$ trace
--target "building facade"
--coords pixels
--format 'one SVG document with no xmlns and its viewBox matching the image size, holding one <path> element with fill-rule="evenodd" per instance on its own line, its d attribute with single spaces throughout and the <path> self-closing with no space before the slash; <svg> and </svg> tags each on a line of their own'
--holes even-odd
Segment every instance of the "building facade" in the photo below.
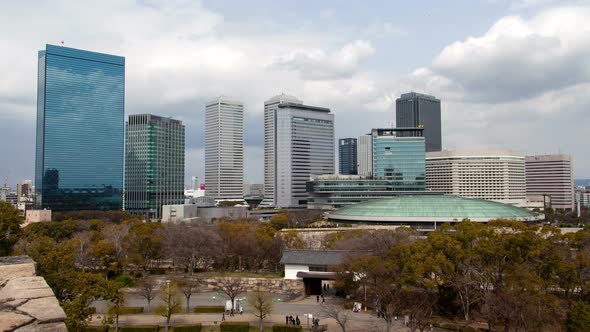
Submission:
<svg viewBox="0 0 590 332">
<path fill-rule="evenodd" d="M 244 107 L 242 102 L 234 101 L 224 97 L 220 97 L 206 104 L 205 121 L 205 179 L 206 189 L 205 194 L 218 200 L 243 200 L 244 164 L 244 128 L 243 113 Z"/>
<path fill-rule="evenodd" d="M 424 128 L 423 135 L 425 139 L 426 148 L 426 152 L 441 151 L 442 149 L 441 109 L 441 101 L 433 96 L 412 92 L 409 93 L 402 94 L 400 98 L 396 99 L 396 127 L 401 128 L 419 127 Z M 401 136 L 409 136 L 416 135 L 416 132 L 403 132 Z"/>
<path fill-rule="evenodd" d="M 38 52 L 38 79 L 35 184 L 37 206 L 55 211 L 76 210 L 119 210 L 122 205 L 124 128 L 125 57 L 51 45 L 46 45 L 46 49 Z"/>
<path fill-rule="evenodd" d="M 357 138 L 345 138 L 338 140 L 339 158 L 339 174 L 346 175 L 357 175 Z"/>
<path fill-rule="evenodd" d="M 282 94 L 271 99 L 265 103 L 265 139 L 264 156 L 265 160 L 264 171 L 264 199 L 260 205 L 262 207 L 297 207 L 306 206 L 307 202 L 306 183 L 312 175 L 333 174 L 335 157 L 334 150 L 334 115 L 326 108 L 305 105 L 299 100 L 293 97 Z"/>
<path fill-rule="evenodd" d="M 426 154 L 426 186 L 428 190 L 470 198 L 477 198 L 521 206 L 525 206 L 526 202 L 525 158 L 523 154 L 507 150 L 466 150 L 462 151 L 453 151 L 431 152 Z"/>
<path fill-rule="evenodd" d="M 140 114 L 136 115 L 130 115 L 127 123 L 126 140 L 125 181 L 125 194 L 124 209 L 132 213 L 143 215 L 147 219 L 159 219 L 162 215 L 162 205 L 168 205 L 183 204 L 184 200 L 185 134 L 185 128 L 181 121 L 149 114 Z"/>
<path fill-rule="evenodd" d="M 573 158 L 569 155 L 561 154 L 557 155 L 526 156 L 525 160 L 526 180 L 526 195 L 544 195 L 550 197 L 550 206 L 555 209 L 574 209 L 574 203 L 573 166 Z"/>
<path fill-rule="evenodd" d="M 425 178 L 425 142 L 424 138 L 420 136 L 421 129 L 413 128 L 397 128 L 395 129 L 372 129 L 372 135 L 373 157 L 373 178 L 380 180 L 387 180 L 391 182 L 393 191 L 423 191 L 426 189 Z"/>
<path fill-rule="evenodd" d="M 372 176 L 372 154 L 373 150 L 372 143 L 372 135 L 370 134 L 358 136 L 357 143 L 357 163 L 358 165 L 357 170 L 357 174 L 361 176 Z"/>
<path fill-rule="evenodd" d="M 575 192 L 575 201 L 576 207 L 579 203 L 580 207 L 583 207 L 590 208 L 590 190 L 582 189 L 576 189 Z"/>
</svg>

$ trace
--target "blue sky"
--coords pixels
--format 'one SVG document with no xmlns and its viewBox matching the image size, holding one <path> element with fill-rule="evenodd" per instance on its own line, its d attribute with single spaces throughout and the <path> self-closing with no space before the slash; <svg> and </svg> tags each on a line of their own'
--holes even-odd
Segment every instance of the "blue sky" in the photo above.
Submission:
<svg viewBox="0 0 590 332">
<path fill-rule="evenodd" d="M 29 1 L 4 2 L 0 14 L 0 41 L 4 49 L 0 80 L 0 177 L 8 176 L 10 185 L 33 177 L 36 100 L 36 54 L 46 43 L 57 44 L 64 39 L 66 46 L 126 56 L 126 114 L 150 112 L 183 120 L 187 129 L 186 184 L 192 175 L 204 176 L 203 125 L 204 103 L 222 94 L 245 102 L 246 181 L 262 182 L 262 113 L 264 101 L 281 92 L 292 94 L 309 104 L 331 108 L 336 115 L 336 137 L 358 136 L 374 127 L 388 126 L 394 119 L 394 100 L 400 93 L 412 90 L 433 94 L 442 100 L 443 122 L 443 148 L 448 149 L 499 148 L 539 154 L 561 152 L 574 154 L 576 178 L 590 178 L 590 158 L 585 138 L 590 120 L 590 2 L 561 0 L 413 1 L 192 1 L 188 0 L 158 1 L 111 0 L 87 2 L 59 0 L 55 1 Z"/>
</svg>

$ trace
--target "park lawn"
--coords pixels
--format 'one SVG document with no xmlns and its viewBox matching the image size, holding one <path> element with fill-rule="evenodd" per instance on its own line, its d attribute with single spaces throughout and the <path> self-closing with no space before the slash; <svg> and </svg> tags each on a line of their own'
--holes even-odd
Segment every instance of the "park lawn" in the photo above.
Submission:
<svg viewBox="0 0 590 332">
<path fill-rule="evenodd" d="M 205 326 L 202 326 L 202 328 L 201 332 L 217 332 L 221 331 L 219 325 L 209 325 Z M 249 332 L 258 332 L 258 327 L 256 326 L 250 326 Z M 264 332 L 272 332 L 272 327 L 264 327 Z M 115 327 L 111 327 L 108 332 L 115 332 Z M 158 331 L 165 331 L 165 328 L 161 326 Z M 169 331 L 174 332 L 173 326 Z"/>
<path fill-rule="evenodd" d="M 196 276 L 202 278 L 225 277 L 231 277 L 252 278 L 282 278 L 281 274 L 277 273 L 265 273 L 243 272 L 200 272 L 195 274 Z"/>
</svg>

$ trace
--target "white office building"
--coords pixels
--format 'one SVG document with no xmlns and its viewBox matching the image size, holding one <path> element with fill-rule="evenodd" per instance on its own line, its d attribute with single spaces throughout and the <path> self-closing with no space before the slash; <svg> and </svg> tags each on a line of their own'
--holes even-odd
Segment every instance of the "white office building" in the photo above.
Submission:
<svg viewBox="0 0 590 332">
<path fill-rule="evenodd" d="M 205 172 L 206 196 L 221 200 L 243 200 L 244 156 L 244 128 L 243 115 L 244 107 L 242 102 L 231 100 L 224 97 L 220 97 L 206 104 L 205 133 Z"/>
<path fill-rule="evenodd" d="M 265 102 L 264 119 L 265 123 L 264 150 L 264 199 L 260 205 L 262 207 L 297 207 L 306 206 L 307 200 L 306 183 L 312 175 L 335 174 L 334 117 L 328 108 L 304 105 L 302 101 L 292 96 L 281 94 Z"/>
<path fill-rule="evenodd" d="M 555 209 L 574 209 L 574 192 L 573 169 L 573 158 L 569 155 L 559 154 L 557 155 L 548 155 L 526 156 L 526 191 L 527 195 L 542 195 L 548 197 L 550 201 L 550 206 Z"/>
<path fill-rule="evenodd" d="M 372 139 L 372 135 L 368 134 L 357 137 L 357 149 L 358 175 L 363 176 L 372 176 L 373 167 L 372 163 L 373 155 Z"/>
<path fill-rule="evenodd" d="M 430 152 L 426 154 L 426 186 L 428 191 L 440 192 L 470 198 L 477 198 L 526 207 L 525 156 L 520 153 L 507 150 L 464 150 L 462 151 L 452 151 Z"/>
</svg>

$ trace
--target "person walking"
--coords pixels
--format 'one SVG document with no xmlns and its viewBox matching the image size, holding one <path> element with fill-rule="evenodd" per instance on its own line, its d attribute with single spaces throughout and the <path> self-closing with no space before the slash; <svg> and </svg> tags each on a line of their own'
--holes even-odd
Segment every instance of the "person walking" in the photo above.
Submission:
<svg viewBox="0 0 590 332">
<path fill-rule="evenodd" d="M 285 323 L 286 325 L 289 324 L 289 317 L 287 314 L 285 317 Z"/>
<path fill-rule="evenodd" d="M 221 317 L 222 322 L 226 320 L 225 317 L 225 312 L 222 313 L 222 319 Z"/>
<path fill-rule="evenodd" d="M 320 296 L 318 295 L 316 295 L 316 303 L 319 303 L 319 300 Z"/>
<path fill-rule="evenodd" d="M 299 326 L 301 322 L 298 316 L 298 314 L 295 319 L 296 326 L 297 324 Z"/>
</svg>

